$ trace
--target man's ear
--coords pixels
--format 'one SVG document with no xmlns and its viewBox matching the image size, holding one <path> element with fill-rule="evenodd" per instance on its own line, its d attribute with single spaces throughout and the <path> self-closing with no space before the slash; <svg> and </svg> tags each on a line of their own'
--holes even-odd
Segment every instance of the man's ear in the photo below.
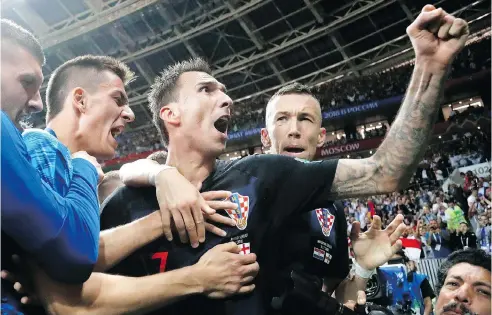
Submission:
<svg viewBox="0 0 492 315">
<path fill-rule="evenodd" d="M 79 113 L 85 113 L 87 109 L 88 102 L 87 101 L 87 91 L 80 87 L 74 88 L 71 92 L 70 96 L 72 100 L 72 105 L 76 112 Z"/>
<path fill-rule="evenodd" d="M 159 112 L 159 116 L 162 121 L 166 124 L 166 123 L 172 125 L 177 126 L 179 125 L 181 121 L 180 112 L 178 107 L 176 103 L 169 103 L 161 108 Z"/>
<path fill-rule="evenodd" d="M 323 146 L 325 144 L 326 140 L 326 129 L 323 127 L 321 127 L 320 130 L 318 137 L 317 147 L 319 148 Z"/>
<path fill-rule="evenodd" d="M 269 136 L 268 132 L 266 128 L 262 128 L 261 131 L 261 141 L 263 146 L 267 149 L 269 149 L 271 146 L 271 140 Z"/>
</svg>

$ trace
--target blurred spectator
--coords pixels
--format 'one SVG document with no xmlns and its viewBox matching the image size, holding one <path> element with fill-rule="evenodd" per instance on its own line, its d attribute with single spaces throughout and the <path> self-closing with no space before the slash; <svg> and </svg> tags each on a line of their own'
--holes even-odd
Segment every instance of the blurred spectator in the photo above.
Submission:
<svg viewBox="0 0 492 315">
<path fill-rule="evenodd" d="M 430 212 L 430 210 L 428 206 L 424 206 L 423 209 L 423 213 L 421 217 L 422 220 L 425 225 L 431 224 L 429 223 L 432 221 L 437 221 L 437 218 L 435 214 Z"/>
<path fill-rule="evenodd" d="M 444 258 L 448 256 L 451 252 L 450 237 L 449 233 L 445 230 L 441 230 L 436 220 L 432 220 L 430 224 L 426 239 L 427 243 L 427 247 L 428 251 L 426 257 L 431 258 Z"/>
<path fill-rule="evenodd" d="M 484 214 L 480 216 L 478 227 L 475 232 L 479 246 L 481 249 L 489 253 L 491 252 L 491 226 L 490 226 L 488 218 L 486 214 Z"/>
<path fill-rule="evenodd" d="M 465 218 L 464 213 L 460 206 L 455 203 L 453 199 L 449 203 L 449 208 L 446 210 L 445 215 L 447 225 L 447 229 L 451 231 L 455 231 L 459 229 L 459 226 L 461 222 L 466 222 Z"/>
<path fill-rule="evenodd" d="M 477 240 L 476 236 L 474 232 L 469 231 L 469 226 L 467 222 L 461 222 L 457 231 L 451 233 L 451 241 L 454 245 L 452 250 L 458 250 L 472 248 L 477 248 Z"/>
<path fill-rule="evenodd" d="M 435 214 L 437 214 L 440 208 L 443 207 L 446 209 L 449 206 L 446 203 L 442 202 L 441 198 L 440 197 L 436 197 L 435 202 L 432 207 L 432 212 Z"/>
<path fill-rule="evenodd" d="M 133 131 L 129 131 L 124 133 L 118 137 L 119 146 L 118 148 L 116 157 L 123 157 L 132 153 L 137 153 L 149 151 L 159 150 L 163 149 L 159 134 L 155 128 L 149 128 Z"/>
</svg>

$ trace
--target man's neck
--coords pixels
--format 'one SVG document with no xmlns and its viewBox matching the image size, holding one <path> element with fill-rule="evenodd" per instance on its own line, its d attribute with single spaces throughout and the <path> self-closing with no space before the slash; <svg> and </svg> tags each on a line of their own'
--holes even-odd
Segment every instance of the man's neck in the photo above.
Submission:
<svg viewBox="0 0 492 315">
<path fill-rule="evenodd" d="M 81 151 L 78 146 L 75 136 L 74 137 L 77 128 L 76 124 L 72 122 L 72 120 L 62 113 L 60 113 L 57 117 L 53 119 L 47 124 L 47 128 L 51 129 L 55 132 L 56 136 L 60 142 L 68 148 L 71 154 L 76 152 Z"/>
<path fill-rule="evenodd" d="M 167 159 L 166 161 L 166 165 L 176 167 L 183 176 L 195 186 L 200 187 L 203 182 L 213 171 L 215 164 L 215 158 L 207 158 L 203 156 L 203 154 L 189 148 L 169 146 Z"/>
</svg>

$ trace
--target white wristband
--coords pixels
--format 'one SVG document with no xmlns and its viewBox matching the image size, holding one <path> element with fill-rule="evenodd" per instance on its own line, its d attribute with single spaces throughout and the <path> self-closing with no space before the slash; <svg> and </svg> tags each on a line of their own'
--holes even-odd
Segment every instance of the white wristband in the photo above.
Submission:
<svg viewBox="0 0 492 315">
<path fill-rule="evenodd" d="M 169 169 L 174 169 L 176 168 L 171 166 L 165 165 L 156 165 L 155 169 L 154 169 L 151 171 L 149 171 L 148 178 L 149 183 L 154 186 L 155 186 L 155 180 L 158 174 L 162 171 Z"/>
<path fill-rule="evenodd" d="M 355 274 L 362 278 L 367 279 L 371 278 L 371 276 L 375 273 L 376 269 L 368 270 L 359 265 L 355 259 L 354 258 L 353 263 L 355 267 Z"/>
</svg>

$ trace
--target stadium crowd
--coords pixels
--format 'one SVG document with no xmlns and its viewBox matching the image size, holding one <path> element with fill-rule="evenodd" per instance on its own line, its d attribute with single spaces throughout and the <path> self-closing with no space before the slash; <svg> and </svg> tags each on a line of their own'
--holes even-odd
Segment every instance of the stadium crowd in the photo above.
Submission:
<svg viewBox="0 0 492 315">
<path fill-rule="evenodd" d="M 363 231 L 367 231 L 371 225 L 372 216 L 377 215 L 382 218 L 383 226 L 387 227 L 397 214 L 404 214 L 405 222 L 409 227 L 402 237 L 409 239 L 416 239 L 421 244 L 417 256 L 412 252 L 413 248 L 406 254 L 414 260 L 422 258 L 445 258 L 453 251 L 465 248 L 481 248 L 490 253 L 491 235 L 491 203 L 490 174 L 486 177 L 478 177 L 471 172 L 462 174 L 467 184 L 452 184 L 448 191 L 444 191 L 438 180 L 431 180 L 427 185 L 419 185 L 414 189 L 409 189 L 382 196 L 374 196 L 367 199 L 352 199 L 344 201 L 348 227 L 347 232 L 349 236 L 353 221 L 359 221 Z M 440 239 L 438 244 L 436 238 Z"/>
<path fill-rule="evenodd" d="M 413 64 L 403 66 L 379 73 L 357 77 L 349 77 L 317 86 L 314 92 L 320 100 L 322 111 L 326 111 L 383 99 L 404 94 L 408 82 L 412 71 Z M 451 78 L 458 78 L 478 72 L 484 69 L 490 69 L 490 37 L 486 37 L 480 41 L 469 45 L 459 54 L 451 72 Z M 120 138 L 117 156 L 122 157 L 131 153 L 138 153 L 162 148 L 157 131 L 153 127 L 143 130 L 125 132 Z M 229 132 L 235 132 L 264 126 L 264 104 L 241 103 L 234 106 Z M 343 143 L 344 139 L 336 143 Z"/>
</svg>

